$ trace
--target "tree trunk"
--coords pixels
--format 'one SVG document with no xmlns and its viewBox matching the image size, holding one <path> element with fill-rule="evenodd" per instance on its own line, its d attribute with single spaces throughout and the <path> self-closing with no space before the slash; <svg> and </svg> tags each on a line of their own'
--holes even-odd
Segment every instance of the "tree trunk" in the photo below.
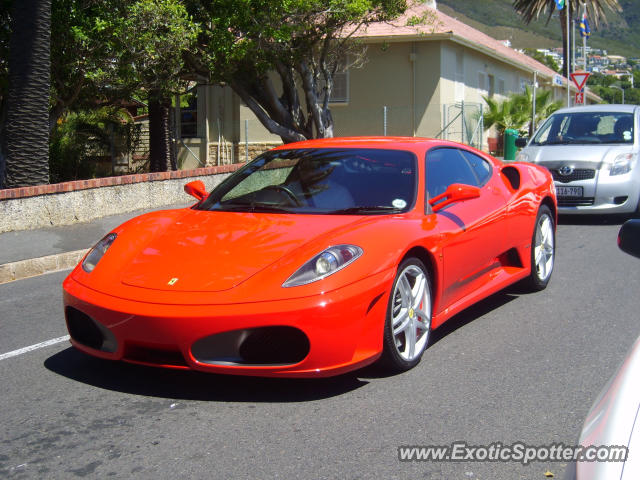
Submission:
<svg viewBox="0 0 640 480">
<path fill-rule="evenodd" d="M 572 71 L 571 66 L 572 55 L 571 54 L 573 28 L 572 21 L 574 14 L 574 12 L 570 10 L 569 2 L 566 2 L 566 7 L 561 10 L 559 16 L 561 24 L 563 43 L 563 74 L 569 82 L 570 80 L 569 76 Z M 567 29 L 567 14 L 569 14 L 569 32 Z M 567 38 L 569 38 L 569 49 L 567 49 Z"/>
<path fill-rule="evenodd" d="M 6 168 L 4 186 L 10 188 L 49 183 L 49 121 L 50 69 L 50 38 L 51 0 L 20 0 L 13 2 L 13 25 L 10 43 L 9 64 L 9 81 L 6 126 L 4 132 L 6 144 Z"/>
<path fill-rule="evenodd" d="M 148 107 L 149 113 L 150 172 L 157 172 L 167 171 L 169 166 L 171 144 L 170 139 L 170 125 L 169 121 L 170 101 L 157 94 L 152 93 L 149 97 Z"/>
</svg>

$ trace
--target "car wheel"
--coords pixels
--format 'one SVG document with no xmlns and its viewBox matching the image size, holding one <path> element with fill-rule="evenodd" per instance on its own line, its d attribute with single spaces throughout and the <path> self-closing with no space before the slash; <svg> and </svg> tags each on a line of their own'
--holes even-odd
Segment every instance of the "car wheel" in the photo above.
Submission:
<svg viewBox="0 0 640 480">
<path fill-rule="evenodd" d="M 399 372 L 408 370 L 418 364 L 424 351 L 428 345 L 431 329 L 431 318 L 432 314 L 430 281 L 428 271 L 422 262 L 416 258 L 410 258 L 405 260 L 399 265 L 390 296 L 384 329 L 383 346 L 383 352 L 380 362 L 381 366 L 392 372 Z"/>
<path fill-rule="evenodd" d="M 554 218 L 548 206 L 542 205 L 538 211 L 533 234 L 531 246 L 531 271 L 527 281 L 527 285 L 530 290 L 537 291 L 545 289 L 551 277 L 554 265 L 555 257 L 555 233 Z"/>
</svg>

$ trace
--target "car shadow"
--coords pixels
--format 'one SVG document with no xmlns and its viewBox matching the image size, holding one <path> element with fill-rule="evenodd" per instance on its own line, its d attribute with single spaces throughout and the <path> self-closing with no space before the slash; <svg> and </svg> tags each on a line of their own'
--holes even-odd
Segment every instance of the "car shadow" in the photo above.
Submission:
<svg viewBox="0 0 640 480">
<path fill-rule="evenodd" d="M 450 334 L 488 313 L 505 305 L 518 298 L 519 295 L 530 292 L 525 287 L 515 284 L 471 306 L 452 317 L 436 329 L 431 332 L 431 338 L 429 342 L 429 346 L 424 355 L 428 355 L 430 348 Z M 364 378 L 369 379 L 390 377 L 396 374 L 387 372 L 375 364 L 374 364 L 357 372 L 359 378 Z"/>
<path fill-rule="evenodd" d="M 575 215 L 563 214 L 558 216 L 558 225 L 621 225 L 634 216 L 627 214 L 591 215 Z"/>
<path fill-rule="evenodd" d="M 357 389 L 369 383 L 352 374 L 346 374 L 335 377 L 315 379 L 295 379 L 269 378 L 221 375 L 192 371 L 158 368 L 100 359 L 87 355 L 72 347 L 70 347 L 44 360 L 44 366 L 52 372 L 78 382 L 108 390 L 131 394 L 173 399 L 230 402 L 305 402 L 337 396 Z"/>
</svg>

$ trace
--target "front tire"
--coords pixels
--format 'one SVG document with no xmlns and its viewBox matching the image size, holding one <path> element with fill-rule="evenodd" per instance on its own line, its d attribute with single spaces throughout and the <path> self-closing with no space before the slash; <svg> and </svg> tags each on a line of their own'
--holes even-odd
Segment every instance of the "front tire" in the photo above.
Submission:
<svg viewBox="0 0 640 480">
<path fill-rule="evenodd" d="M 539 209 L 535 223 L 531 246 L 531 271 L 529 276 L 526 281 L 527 287 L 533 291 L 540 291 L 546 288 L 551 277 L 554 265 L 555 257 L 555 231 L 554 218 L 548 206 L 542 205 Z"/>
<path fill-rule="evenodd" d="M 431 301 L 431 289 L 428 271 L 422 262 L 416 258 L 408 258 L 400 264 L 391 290 L 384 329 L 383 344 L 383 353 L 379 363 L 390 372 L 402 372 L 410 369 L 419 363 L 423 353 L 427 347 L 431 331 L 432 306 Z"/>
</svg>

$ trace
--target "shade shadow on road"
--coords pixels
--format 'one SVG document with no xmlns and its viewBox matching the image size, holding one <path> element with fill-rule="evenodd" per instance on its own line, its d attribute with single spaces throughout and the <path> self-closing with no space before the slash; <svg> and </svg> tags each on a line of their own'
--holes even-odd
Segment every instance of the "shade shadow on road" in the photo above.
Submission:
<svg viewBox="0 0 640 480">
<path fill-rule="evenodd" d="M 571 215 L 564 214 L 559 215 L 558 222 L 559 225 L 590 225 L 594 226 L 601 225 L 621 225 L 633 216 L 626 214 L 618 214 L 600 215 L 596 214 L 580 215 Z"/>
<path fill-rule="evenodd" d="M 323 399 L 344 394 L 362 387 L 368 383 L 351 374 L 328 378 L 314 379 L 290 379 L 250 377 L 212 374 L 200 372 L 149 367 L 100 359 L 89 356 L 70 347 L 46 359 L 44 365 L 48 370 L 75 381 L 112 391 L 162 398 L 192 400 L 231 402 L 303 402 Z"/>
</svg>

